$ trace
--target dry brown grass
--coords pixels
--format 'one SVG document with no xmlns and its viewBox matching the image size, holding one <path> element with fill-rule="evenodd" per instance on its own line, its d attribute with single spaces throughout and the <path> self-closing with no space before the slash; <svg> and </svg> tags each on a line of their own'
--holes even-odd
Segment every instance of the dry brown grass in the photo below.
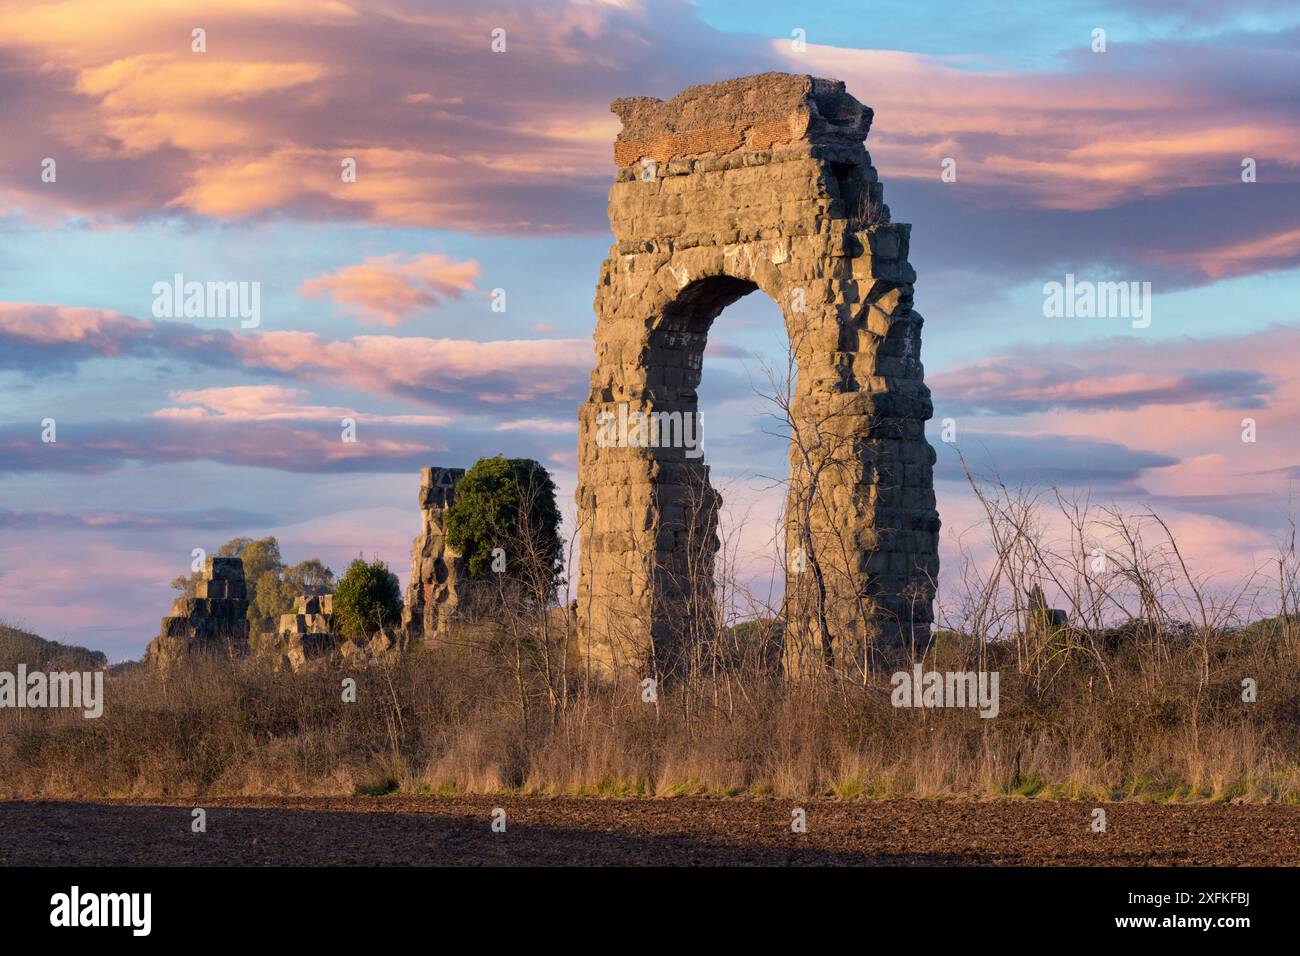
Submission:
<svg viewBox="0 0 1300 956">
<path fill-rule="evenodd" d="M 518 791 L 602 795 L 712 794 L 961 797 L 1036 796 L 1102 799 L 1300 801 L 1300 558 L 1289 535 L 1274 561 L 1236 587 L 1218 588 L 1190 572 L 1171 532 L 1156 515 L 1091 509 L 1052 493 L 1055 533 L 1036 495 L 973 485 L 986 509 L 991 556 L 962 563 L 939 618 L 947 625 L 920 654 L 926 671 L 998 671 L 1001 711 L 990 720 L 971 709 L 910 709 L 891 706 L 889 675 L 912 661 L 852 656 L 835 672 L 793 681 L 758 666 L 770 654 L 750 653 L 736 641 L 767 639 L 765 627 L 730 631 L 728 640 L 696 645 L 683 669 L 661 684 L 657 703 L 646 703 L 639 683 L 599 684 L 579 663 L 573 617 L 511 594 L 502 593 L 496 616 L 391 663 L 356 671 L 275 672 L 259 660 L 197 660 L 168 674 L 140 671 L 106 679 L 103 717 L 87 721 L 76 711 L 0 709 L 0 797 L 158 796 Z M 1041 588 L 1067 607 L 1069 625 L 1025 597 Z M 357 680 L 357 702 L 342 701 L 341 680 Z M 1257 685 L 1257 700 L 1242 700 L 1247 678 Z M 780 620 L 781 609 L 758 607 L 758 615 Z M 1263 621 L 1260 608 L 1282 609 Z"/>
<path fill-rule="evenodd" d="M 104 716 L 92 721 L 70 711 L 0 710 L 1 793 L 7 797 L 164 796 L 498 791 L 619 795 L 711 794 L 978 797 L 1014 794 L 1109 799 L 1300 801 L 1300 667 L 1281 620 L 1215 638 L 1206 675 L 1201 644 L 1192 637 L 1169 638 L 1157 665 L 1138 641 L 1121 638 L 1100 662 L 1082 644 L 1062 652 L 1050 684 L 1018 671 L 1012 641 L 981 647 L 968 639 L 948 636 L 930 653 L 927 670 L 973 670 L 981 653 L 1001 675 L 1001 713 L 989 720 L 970 710 L 916 710 L 891 707 L 887 674 L 868 683 L 790 683 L 760 672 L 681 680 L 661 693 L 658 708 L 642 702 L 639 687 L 576 686 L 554 706 L 536 679 L 529 686 L 527 731 L 514 679 L 487 650 L 446 646 L 426 649 L 395 665 L 354 672 L 275 673 L 255 661 L 205 660 L 166 676 L 146 671 L 107 679 Z M 1257 703 L 1241 701 L 1242 677 L 1255 676 L 1262 688 Z M 357 678 L 358 702 L 341 701 L 342 677 Z"/>
</svg>

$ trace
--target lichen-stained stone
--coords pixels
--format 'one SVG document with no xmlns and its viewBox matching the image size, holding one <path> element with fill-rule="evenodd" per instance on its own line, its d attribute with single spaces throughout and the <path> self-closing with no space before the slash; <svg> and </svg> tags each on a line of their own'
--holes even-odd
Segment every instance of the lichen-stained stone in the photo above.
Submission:
<svg viewBox="0 0 1300 956">
<path fill-rule="evenodd" d="M 463 583 L 469 578 L 464 560 L 446 545 L 445 515 L 455 498 L 455 488 L 466 472 L 458 468 L 422 467 L 419 495 L 422 532 L 413 541 L 411 571 L 402 614 L 402 630 L 409 638 L 430 640 L 446 630 L 459 602 Z"/>
<path fill-rule="evenodd" d="M 836 80 L 771 73 L 689 88 L 667 101 L 641 97 L 613 101 L 623 127 L 613 148 L 617 172 L 607 207 L 615 240 L 596 285 L 595 359 L 588 398 L 580 410 L 578 509 L 581 560 L 578 605 L 582 644 L 597 671 L 639 677 L 674 671 L 714 635 L 713 574 L 718 503 L 704 459 L 682 441 L 642 442 L 612 425 L 636 415 L 662 423 L 666 415 L 699 421 L 697 392 L 708 331 L 714 318 L 740 297 L 761 290 L 781 307 L 798 373 L 791 401 L 792 433 L 785 541 L 787 559 L 784 666 L 795 675 L 831 667 L 853 672 L 875 651 L 890 653 L 927 634 L 931 622 L 939 527 L 932 482 L 934 455 L 923 434 L 933 410 L 920 359 L 922 318 L 912 308 L 914 272 L 907 261 L 911 227 L 891 222 L 881 183 L 864 145 L 873 115 Z"/>
</svg>

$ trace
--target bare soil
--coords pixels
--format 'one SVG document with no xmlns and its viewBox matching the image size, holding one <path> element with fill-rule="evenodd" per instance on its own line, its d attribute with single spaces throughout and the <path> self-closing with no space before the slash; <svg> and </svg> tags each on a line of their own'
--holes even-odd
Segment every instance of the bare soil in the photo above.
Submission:
<svg viewBox="0 0 1300 956">
<path fill-rule="evenodd" d="M 791 833 L 792 801 L 752 799 L 613 799 L 498 795 L 483 797 L 222 798 L 181 805 L 138 800 L 0 803 L 0 865 L 861 865 L 884 866 L 1021 865 L 1300 865 L 1300 807 L 1256 804 L 1159 805 L 1131 803 L 1106 804 L 1106 833 L 1091 831 L 1093 803 L 1034 801 L 805 800 L 807 833 Z M 190 832 L 193 806 L 206 809 L 206 833 Z M 493 833 L 490 823 L 495 807 L 506 809 L 506 833 Z"/>
</svg>

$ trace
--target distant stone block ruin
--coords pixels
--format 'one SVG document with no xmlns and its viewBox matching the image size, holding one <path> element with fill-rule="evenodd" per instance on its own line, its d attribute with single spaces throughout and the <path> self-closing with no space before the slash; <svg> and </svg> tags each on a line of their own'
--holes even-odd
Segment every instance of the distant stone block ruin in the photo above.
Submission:
<svg viewBox="0 0 1300 956">
<path fill-rule="evenodd" d="M 332 629 L 332 595 L 300 595 L 294 600 L 294 612 L 280 616 L 277 631 L 280 635 L 298 635 L 330 633 Z"/>
<path fill-rule="evenodd" d="M 220 654 L 224 656 L 245 656 L 249 649 L 248 604 L 242 559 L 238 557 L 208 557 L 194 597 L 178 597 L 173 603 L 170 615 L 162 619 L 159 635 L 149 644 L 144 660 L 151 667 L 167 668 L 196 652 Z"/>
<path fill-rule="evenodd" d="M 418 498 L 422 521 L 422 532 L 413 540 L 411 572 L 402 615 L 402 632 L 413 640 L 429 639 L 446 631 L 461 601 L 465 584 L 468 580 L 468 568 L 463 559 L 448 547 L 446 540 L 446 512 L 454 501 L 456 487 L 465 474 L 465 468 L 426 467 L 421 469 L 421 480 Z"/>
<path fill-rule="evenodd" d="M 259 644 L 258 653 L 271 656 L 277 668 L 287 666 L 296 672 L 312 661 L 332 659 L 341 639 L 332 633 L 332 595 L 300 595 L 294 600 L 294 612 L 280 616 L 276 636 Z"/>
<path fill-rule="evenodd" d="M 788 672 L 861 671 L 872 653 L 895 653 L 928 639 L 938 564 L 938 520 L 932 476 L 935 455 L 923 432 L 933 410 L 920 359 L 922 318 L 912 307 L 915 272 L 908 262 L 910 225 L 892 223 L 879 178 L 864 144 L 874 114 L 834 79 L 771 73 L 689 88 L 666 101 L 641 97 L 613 101 L 623 127 L 613 149 L 618 172 L 607 205 L 615 241 L 596 284 L 595 368 L 580 416 L 577 503 L 581 557 L 578 612 L 596 666 L 635 676 L 672 668 L 713 636 L 718 497 L 698 450 L 685 442 L 609 442 L 606 425 L 635 412 L 658 420 L 698 422 L 698 390 L 708 332 L 715 318 L 738 298 L 760 290 L 780 306 L 797 372 L 789 402 L 791 447 L 785 530 L 784 664 Z"/>
</svg>

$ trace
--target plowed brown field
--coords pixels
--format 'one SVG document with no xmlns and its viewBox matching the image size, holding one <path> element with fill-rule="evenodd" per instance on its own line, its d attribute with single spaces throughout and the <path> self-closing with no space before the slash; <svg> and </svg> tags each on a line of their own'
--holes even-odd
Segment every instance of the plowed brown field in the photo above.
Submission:
<svg viewBox="0 0 1300 956">
<path fill-rule="evenodd" d="M 239 798 L 170 805 L 144 801 L 0 803 L 0 865 L 659 865 L 1231 865 L 1300 864 L 1300 807 L 1265 805 L 1197 805 L 1105 804 L 1107 832 L 1094 834 L 1090 827 L 1094 803 L 1023 800 L 980 802 L 902 800 L 614 799 L 500 796 L 481 797 Z M 806 809 L 807 833 L 791 833 L 791 809 L 799 805 Z M 206 833 L 191 833 L 191 808 L 206 809 Z M 494 834 L 489 823 L 495 807 L 506 809 L 506 832 Z"/>
</svg>

